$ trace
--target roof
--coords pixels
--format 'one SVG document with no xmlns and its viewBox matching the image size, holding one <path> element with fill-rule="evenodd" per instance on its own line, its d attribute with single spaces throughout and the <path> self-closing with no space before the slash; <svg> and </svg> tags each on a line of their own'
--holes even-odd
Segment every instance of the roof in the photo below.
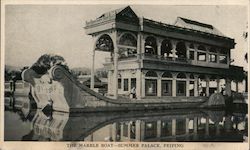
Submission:
<svg viewBox="0 0 250 150">
<path fill-rule="evenodd" d="M 213 26 L 209 24 L 203 23 L 196 21 L 180 17 L 177 17 L 176 22 L 173 24 L 176 26 L 189 29 L 195 30 L 203 32 L 212 34 L 225 37 L 225 35 L 224 35 L 217 29 Z"/>
<path fill-rule="evenodd" d="M 91 75 L 79 75 L 78 78 L 78 80 L 82 82 L 86 82 L 91 80 Z M 95 76 L 94 77 L 95 82 L 101 82 L 99 78 Z"/>
<path fill-rule="evenodd" d="M 124 7 L 110 11 L 103 14 L 99 17 L 98 18 L 106 17 L 111 16 L 113 16 L 119 13 L 125 9 L 128 8 L 130 8 L 130 6 L 125 6 L 127 7 Z"/>
<path fill-rule="evenodd" d="M 177 17 L 177 18 L 174 24 L 168 24 L 152 20 L 148 19 L 142 17 L 143 23 L 146 20 L 152 23 L 154 23 L 161 26 L 165 28 L 173 28 L 177 29 L 181 31 L 195 32 L 199 34 L 205 34 L 210 36 L 212 35 L 216 36 L 220 38 L 225 38 L 230 40 L 234 40 L 224 35 L 217 29 L 213 26 L 209 24 L 203 23 L 185 18 L 181 17 Z M 132 10 L 130 6 L 125 6 L 127 7 L 124 7 L 107 12 L 103 14 L 95 20 L 94 21 L 86 22 L 86 27 L 84 28 L 91 28 L 91 26 L 97 25 L 101 22 L 107 21 L 109 19 L 117 19 L 117 17 L 123 18 L 125 17 L 126 18 L 127 16 L 127 19 L 123 20 L 131 24 L 132 23 L 137 23 L 136 25 L 140 25 L 142 23 L 139 23 L 139 18 L 136 13 Z M 143 27 L 142 24 L 141 27 Z"/>
</svg>

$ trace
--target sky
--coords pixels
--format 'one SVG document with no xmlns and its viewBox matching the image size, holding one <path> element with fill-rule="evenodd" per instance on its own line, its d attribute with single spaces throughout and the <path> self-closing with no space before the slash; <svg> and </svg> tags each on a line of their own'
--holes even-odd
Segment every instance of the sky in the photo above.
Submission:
<svg viewBox="0 0 250 150">
<path fill-rule="evenodd" d="M 100 5 L 6 5 L 5 10 L 5 64 L 15 66 L 30 66 L 42 55 L 46 53 L 57 54 L 64 57 L 69 67 L 91 67 L 91 56 L 93 45 L 90 35 L 86 35 L 84 27 L 86 21 L 93 20 L 95 19 L 104 13 L 128 5 L 105 5 Z M 225 35 L 234 39 L 236 44 L 235 49 L 231 49 L 231 58 L 235 60 L 233 64 L 247 68 L 247 64 L 244 60 L 244 55 L 247 51 L 246 42 L 242 36 L 243 32 L 247 31 L 247 7 L 240 5 L 209 5 L 198 6 L 173 5 L 130 5 L 131 7 L 139 17 L 143 17 L 170 24 L 173 24 L 178 16 L 213 25 L 215 27 Z M 104 59 L 110 55 L 108 53 L 98 51 L 96 54 L 96 68 L 103 67 Z"/>
</svg>

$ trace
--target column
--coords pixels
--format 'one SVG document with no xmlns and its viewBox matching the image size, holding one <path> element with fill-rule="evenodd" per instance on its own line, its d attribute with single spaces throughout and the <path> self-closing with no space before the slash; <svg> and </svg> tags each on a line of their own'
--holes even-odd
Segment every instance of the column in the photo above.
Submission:
<svg viewBox="0 0 250 150">
<path fill-rule="evenodd" d="M 198 75 L 194 75 L 194 80 L 195 78 L 194 85 L 194 96 L 197 97 L 198 95 Z"/>
<path fill-rule="evenodd" d="M 226 94 L 229 96 L 231 96 L 231 81 L 228 77 L 226 80 L 226 87 L 225 91 L 226 89 Z"/>
<path fill-rule="evenodd" d="M 113 141 L 112 135 L 113 125 L 112 123 L 110 126 L 109 124 L 109 141 Z"/>
<path fill-rule="evenodd" d="M 190 51 L 188 46 L 186 46 L 186 51 L 187 49 L 186 53 L 188 61 L 190 58 Z"/>
<path fill-rule="evenodd" d="M 140 142 L 141 140 L 141 120 L 136 120 L 136 136 L 135 134 L 136 137 L 135 138 L 137 142 Z"/>
<path fill-rule="evenodd" d="M 206 62 L 209 63 L 209 55 L 208 51 L 209 47 L 205 47 L 206 51 Z"/>
<path fill-rule="evenodd" d="M 190 74 L 187 74 L 186 87 L 186 97 L 189 97 L 190 95 L 190 89 L 189 91 L 190 83 Z"/>
<path fill-rule="evenodd" d="M 129 121 L 128 126 L 127 134 L 128 132 L 128 137 L 127 137 L 130 142 L 131 138 L 131 132 L 130 134 L 131 128 L 131 123 Z"/>
<path fill-rule="evenodd" d="M 197 62 L 197 46 L 198 45 L 194 44 L 194 60 L 196 64 Z"/>
<path fill-rule="evenodd" d="M 141 92 L 142 94 L 141 93 L 142 96 L 140 97 L 144 98 L 145 96 L 145 77 L 143 72 L 142 71 L 142 76 L 141 85 L 142 83 L 141 88 Z"/>
<path fill-rule="evenodd" d="M 198 118 L 196 117 L 195 116 L 193 122 L 194 134 L 197 134 L 198 126 Z"/>
<path fill-rule="evenodd" d="M 162 40 L 161 39 L 157 39 L 157 55 L 160 56 L 161 54 L 161 42 Z"/>
<path fill-rule="evenodd" d="M 140 31 L 139 33 L 138 31 L 137 38 L 137 59 L 140 59 L 141 49 L 141 43 L 142 45 L 141 40 L 142 39 L 141 36 L 142 36 Z"/>
<path fill-rule="evenodd" d="M 236 91 L 238 94 L 239 90 L 238 85 L 238 81 L 235 81 Z"/>
<path fill-rule="evenodd" d="M 131 89 L 131 77 L 129 77 L 128 80 L 128 90 L 130 93 Z"/>
<path fill-rule="evenodd" d="M 117 123 L 113 123 L 112 126 L 112 137 L 113 141 L 117 141 L 117 130 L 118 126 Z"/>
<path fill-rule="evenodd" d="M 140 141 L 143 141 L 144 140 L 145 132 L 145 122 L 143 121 L 141 121 L 141 131 L 140 129 L 141 133 L 141 137 Z"/>
<path fill-rule="evenodd" d="M 220 93 L 220 78 L 218 76 L 216 80 L 217 84 L 217 93 Z"/>
<path fill-rule="evenodd" d="M 216 134 L 217 136 L 220 135 L 220 127 L 219 122 L 215 122 Z"/>
<path fill-rule="evenodd" d="M 190 134 L 189 133 L 189 118 L 186 118 L 186 135 Z"/>
<path fill-rule="evenodd" d="M 112 72 L 110 69 L 108 72 L 108 95 L 112 94 L 112 90 L 113 92 L 112 87 Z"/>
<path fill-rule="evenodd" d="M 142 90 L 141 84 L 142 82 L 141 71 L 142 70 L 138 69 L 136 71 L 136 96 L 139 101 L 141 98 L 141 88 Z"/>
<path fill-rule="evenodd" d="M 93 49 L 92 56 L 92 61 L 91 74 L 91 82 L 90 87 L 93 91 L 94 89 L 94 76 L 95 70 L 94 72 L 95 68 L 94 70 L 95 62 L 95 49 Z"/>
<path fill-rule="evenodd" d="M 117 38 L 116 40 L 117 36 L 117 32 L 115 32 L 117 31 L 113 32 L 112 37 L 114 48 L 114 72 L 113 77 L 114 81 L 113 79 L 114 84 L 113 85 L 113 89 L 114 99 L 117 99 L 118 97 L 118 53 L 117 42 Z"/>
<path fill-rule="evenodd" d="M 198 127 L 198 118 L 196 117 L 194 117 L 194 123 L 193 121 L 194 124 L 193 125 L 194 129 L 193 134 L 194 132 L 193 140 L 197 140 L 198 138 L 198 133 L 197 135 Z"/>
<path fill-rule="evenodd" d="M 176 119 L 172 119 L 172 136 L 175 136 L 176 134 Z"/>
<path fill-rule="evenodd" d="M 206 96 L 208 97 L 210 95 L 209 92 L 209 83 L 210 81 L 209 76 L 206 76 Z"/>
<path fill-rule="evenodd" d="M 120 136 L 121 140 L 124 138 L 123 132 L 124 124 L 125 123 L 121 123 L 120 129 L 121 131 L 120 130 L 121 135 L 120 133 L 121 138 Z"/>
<path fill-rule="evenodd" d="M 158 77 L 157 80 L 157 96 L 160 97 L 161 97 L 162 90 L 161 81 L 161 77 Z"/>
<path fill-rule="evenodd" d="M 209 117 L 206 117 L 206 122 L 205 131 L 205 135 L 207 135 L 208 137 L 209 133 Z"/>
<path fill-rule="evenodd" d="M 173 80 L 172 81 L 172 96 L 175 97 L 176 97 L 176 81 L 177 73 L 172 73 Z"/>
<path fill-rule="evenodd" d="M 172 40 L 170 41 L 172 45 L 172 50 L 171 51 L 173 56 L 173 60 L 177 59 L 176 58 L 176 47 L 177 41 Z"/>
<path fill-rule="evenodd" d="M 140 40 L 141 44 L 141 53 L 144 54 L 145 52 L 145 40 L 143 35 L 141 33 L 141 42 Z"/>
<path fill-rule="evenodd" d="M 161 120 L 157 120 L 157 138 L 160 138 L 161 136 Z"/>
</svg>

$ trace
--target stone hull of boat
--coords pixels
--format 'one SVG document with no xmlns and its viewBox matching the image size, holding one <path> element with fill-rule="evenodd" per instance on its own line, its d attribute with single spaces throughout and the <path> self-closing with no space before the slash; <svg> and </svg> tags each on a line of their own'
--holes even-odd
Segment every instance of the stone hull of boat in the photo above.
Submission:
<svg viewBox="0 0 250 150">
<path fill-rule="evenodd" d="M 60 66 L 54 66 L 49 70 L 47 74 L 39 75 L 34 71 L 30 69 L 25 70 L 22 74 L 23 80 L 31 84 L 32 88 L 31 91 L 32 95 L 36 102 L 38 108 L 43 108 L 50 103 L 53 107 L 53 110 L 67 112 L 85 112 L 108 111 L 124 111 L 129 110 L 162 109 L 166 109 L 189 108 L 193 108 L 208 107 L 209 101 L 207 97 L 192 97 L 187 98 L 183 97 L 182 98 L 174 97 L 176 98 L 171 97 L 164 99 L 155 98 L 157 99 L 126 100 L 112 99 L 104 96 L 79 83 L 67 70 Z"/>
</svg>

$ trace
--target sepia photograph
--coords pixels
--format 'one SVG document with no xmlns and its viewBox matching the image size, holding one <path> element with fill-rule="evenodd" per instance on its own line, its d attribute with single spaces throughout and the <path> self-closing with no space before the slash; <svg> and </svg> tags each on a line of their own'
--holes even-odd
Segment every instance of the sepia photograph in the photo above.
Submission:
<svg viewBox="0 0 250 150">
<path fill-rule="evenodd" d="M 194 149 L 191 144 L 200 144 L 201 148 L 210 149 L 207 143 L 212 144 L 215 149 L 224 144 L 230 149 L 249 149 L 248 126 L 248 34 L 249 1 L 244 1 L 238 4 L 216 3 L 159 3 L 155 2 L 145 3 L 141 1 L 130 2 L 120 1 L 97 1 L 93 2 L 85 1 L 66 1 L 62 3 L 58 1 L 7 1 L 1 2 L 1 127 L 1 140 L 0 149 L 12 149 L 13 143 L 22 144 L 26 143 L 52 145 L 55 141 L 63 149 L 159 149 L 175 150 Z"/>
</svg>

